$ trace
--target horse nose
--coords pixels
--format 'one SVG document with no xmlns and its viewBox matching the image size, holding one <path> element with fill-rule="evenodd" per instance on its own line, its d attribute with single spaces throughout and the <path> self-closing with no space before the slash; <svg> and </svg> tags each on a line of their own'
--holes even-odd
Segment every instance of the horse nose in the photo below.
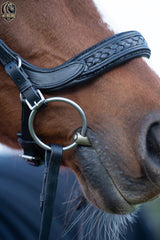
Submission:
<svg viewBox="0 0 160 240">
<path fill-rule="evenodd" d="M 142 164 L 147 171 L 153 175 L 156 174 L 160 174 L 160 114 L 151 113 L 153 114 L 149 114 L 145 119 L 143 123 L 141 134 L 140 133 L 139 150 L 140 157 L 141 159 L 143 164 Z"/>
</svg>

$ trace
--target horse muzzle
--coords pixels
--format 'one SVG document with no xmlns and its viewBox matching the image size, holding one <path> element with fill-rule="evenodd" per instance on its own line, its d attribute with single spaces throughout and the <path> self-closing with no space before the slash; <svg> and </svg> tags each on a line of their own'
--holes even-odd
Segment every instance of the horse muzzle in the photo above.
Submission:
<svg viewBox="0 0 160 240">
<path fill-rule="evenodd" d="M 160 114 L 153 112 L 149 114 L 142 120 L 139 135 L 134 139 L 139 138 L 137 142 L 135 141 L 136 148 L 132 150 L 132 155 L 124 154 L 123 149 L 121 152 L 114 147 L 108 146 L 108 143 L 98 134 L 88 129 L 87 134 L 92 145 L 92 147 L 86 147 L 80 146 L 77 151 L 78 161 L 78 173 L 77 175 L 82 186 L 85 195 L 92 204 L 105 211 L 118 214 L 126 214 L 135 210 L 136 206 L 157 197 L 160 193 Z M 132 159 L 128 159 L 132 156 Z"/>
</svg>

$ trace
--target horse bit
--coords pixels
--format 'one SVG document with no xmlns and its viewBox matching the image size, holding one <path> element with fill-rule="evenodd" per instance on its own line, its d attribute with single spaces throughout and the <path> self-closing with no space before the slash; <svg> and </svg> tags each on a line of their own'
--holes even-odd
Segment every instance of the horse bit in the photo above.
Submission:
<svg viewBox="0 0 160 240">
<path fill-rule="evenodd" d="M 58 174 L 63 152 L 69 150 L 78 145 L 85 145 L 90 146 L 90 143 L 86 135 L 87 125 L 85 114 L 78 104 L 66 98 L 58 97 L 53 97 L 45 99 L 42 93 L 53 92 L 71 87 L 78 84 L 82 84 L 120 65 L 136 57 L 150 57 L 151 52 L 143 36 L 138 31 L 128 31 L 110 37 L 98 43 L 77 55 L 60 66 L 50 69 L 44 69 L 32 65 L 23 59 L 16 53 L 11 50 L 1 39 L 0 42 L 0 62 L 5 68 L 6 73 L 7 73 L 17 86 L 20 92 L 20 97 L 22 105 L 21 133 L 17 133 L 18 140 L 25 153 L 21 156 L 26 159 L 30 164 L 37 166 L 43 163 L 45 157 L 45 166 L 44 179 L 42 187 L 42 192 L 40 198 L 40 203 L 42 214 L 39 240 L 49 239 L 50 230 L 53 213 L 54 203 L 56 192 Z M 74 107 L 80 115 L 82 119 L 82 124 L 81 133 L 77 132 L 74 137 L 74 142 L 68 146 L 63 147 L 55 144 L 47 145 L 40 140 L 35 133 L 33 125 L 35 116 L 37 111 L 41 111 L 51 102 L 64 102 Z M 51 192 L 53 194 L 47 194 Z M 53 195 L 49 197 L 48 195 Z"/>
</svg>

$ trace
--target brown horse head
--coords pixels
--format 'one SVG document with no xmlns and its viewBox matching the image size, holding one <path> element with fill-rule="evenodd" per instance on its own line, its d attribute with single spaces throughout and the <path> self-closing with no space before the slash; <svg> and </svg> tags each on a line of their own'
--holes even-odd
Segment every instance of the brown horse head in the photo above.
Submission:
<svg viewBox="0 0 160 240">
<path fill-rule="evenodd" d="M 78 103 L 85 112 L 88 123 L 87 135 L 91 143 L 92 147 L 79 147 L 63 154 L 63 165 L 72 169 L 77 176 L 82 186 L 85 196 L 95 205 L 105 211 L 122 214 L 133 211 L 136 205 L 154 198 L 160 194 L 160 156 L 159 152 L 160 142 L 160 103 L 159 99 L 160 87 L 159 78 L 149 67 L 142 58 L 137 58 L 118 67 L 89 82 L 55 93 L 45 94 L 45 97 L 56 96 L 66 97 Z M 11 48 L 29 62 L 40 67 L 47 68 L 58 66 L 83 50 L 114 34 L 102 20 L 92 0 L 79 0 L 75 1 L 61 0 L 57 1 L 53 0 L 44 1 L 40 0 L 20 1 L 15 0 L 16 10 L 16 18 L 10 22 L 0 19 L 0 38 Z M 35 126 L 37 134 L 46 143 L 52 142 L 67 145 L 72 142 L 73 133 L 82 125 L 79 116 L 72 108 L 65 104 L 52 103 L 36 117 Z M 0 110 L 1 114 L 0 135 L 1 142 L 17 149 L 16 134 L 20 129 L 21 107 L 19 99 L 19 93 L 15 85 L 6 74 L 2 66 L 0 66 Z"/>
</svg>

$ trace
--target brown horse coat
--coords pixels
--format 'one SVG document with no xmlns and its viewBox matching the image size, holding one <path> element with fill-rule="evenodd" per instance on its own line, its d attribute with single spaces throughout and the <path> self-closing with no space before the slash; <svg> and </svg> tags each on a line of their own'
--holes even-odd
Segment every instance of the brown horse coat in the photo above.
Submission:
<svg viewBox="0 0 160 240">
<path fill-rule="evenodd" d="M 88 122 L 88 130 L 87 134 L 93 147 L 80 147 L 63 155 L 63 164 L 74 171 L 82 185 L 85 196 L 95 205 L 103 210 L 120 214 L 129 212 L 134 210 L 134 205 L 147 201 L 157 196 L 160 192 L 159 138 L 160 104 L 159 99 L 160 85 L 159 78 L 140 57 L 124 64 L 88 83 L 73 87 L 71 89 L 45 95 L 45 97 L 58 96 L 70 98 L 79 104 L 85 112 Z M 92 0 L 79 0 L 75 1 L 65 0 L 49 0 L 45 2 L 41 0 L 19 1 L 15 0 L 17 12 L 16 19 L 10 22 L 0 19 L 0 38 L 11 48 L 29 62 L 40 67 L 49 68 L 59 65 L 83 50 L 114 34 L 102 20 Z M 78 114 L 68 105 L 53 103 L 37 116 L 35 123 L 36 131 L 45 143 L 54 142 L 64 145 L 71 143 L 74 131 L 82 125 Z M 0 141 L 14 148 L 18 148 L 16 140 L 16 134 L 20 129 L 21 107 L 19 99 L 19 92 L 14 84 L 5 73 L 4 68 L 0 65 L 0 110 L 1 114 L 0 123 Z"/>
</svg>

